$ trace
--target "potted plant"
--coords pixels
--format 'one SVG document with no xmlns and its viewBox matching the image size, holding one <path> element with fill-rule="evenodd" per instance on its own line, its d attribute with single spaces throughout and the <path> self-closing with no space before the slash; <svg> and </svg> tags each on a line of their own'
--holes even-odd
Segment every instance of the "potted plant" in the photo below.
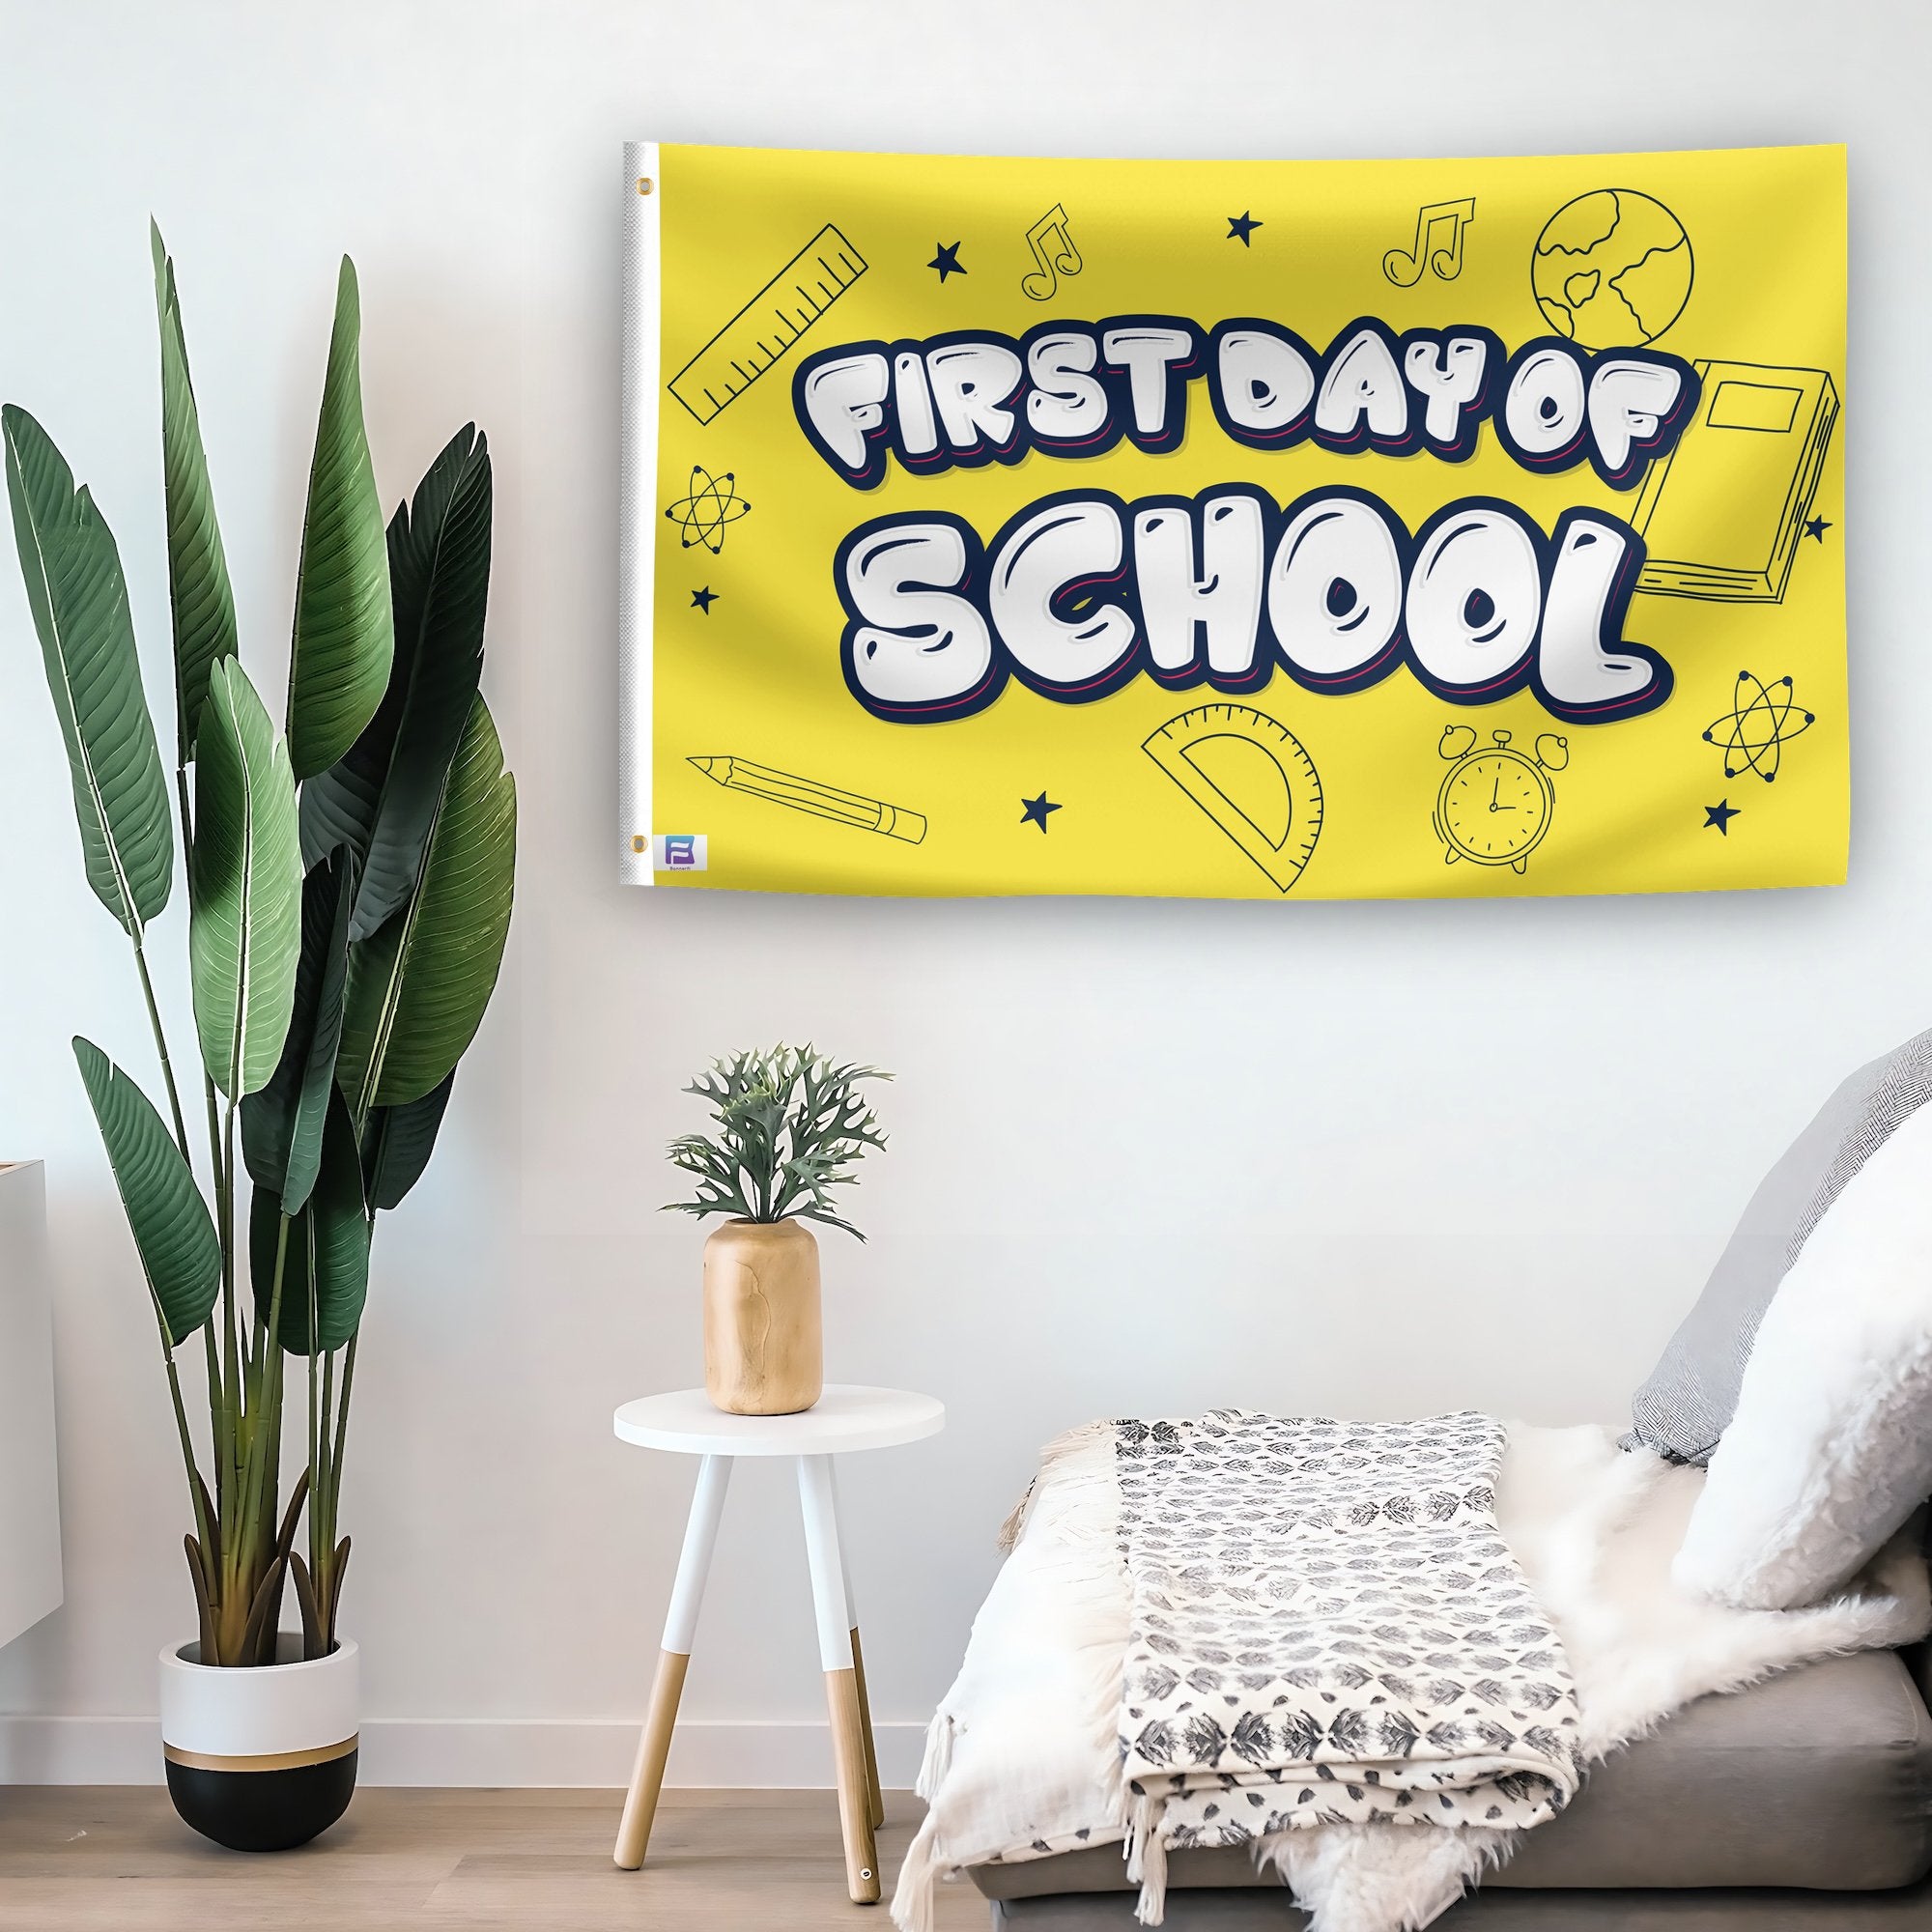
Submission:
<svg viewBox="0 0 1932 1932">
<path fill-rule="evenodd" d="M 361 415 L 355 271 L 343 261 L 302 531 L 284 732 L 279 733 L 238 657 L 238 625 L 188 369 L 173 266 L 153 235 L 161 356 L 162 449 L 177 724 L 173 804 L 145 695 L 119 553 L 107 524 L 44 430 L 17 406 L 0 411 L 7 483 L 23 579 L 66 750 L 89 883 L 128 935 L 155 1043 L 165 1117 L 136 1080 L 83 1037 L 73 1045 L 149 1288 L 187 1490 L 197 1638 L 161 1654 L 167 1783 L 183 1818 L 224 1845 L 264 1851 L 301 1842 L 335 1822 L 355 1787 L 357 1648 L 337 1631 L 349 1538 L 338 1533 L 340 1484 L 373 1228 L 419 1178 L 501 964 L 514 883 L 515 789 L 479 685 L 490 558 L 491 471 L 483 437 L 459 432 L 384 531 Z M 201 1095 L 172 1057 L 145 950 L 174 886 L 175 816 L 187 861 L 187 937 Z M 304 1465 L 283 1493 L 283 1406 L 291 1358 L 307 1390 Z M 301 1628 L 283 1632 L 280 1609 L 292 1593 Z"/>
<path fill-rule="evenodd" d="M 841 1229 L 863 1241 L 863 1233 L 833 1211 L 832 1189 L 853 1183 L 864 1151 L 887 1146 L 874 1115 L 858 1091 L 861 1082 L 892 1077 L 873 1068 L 833 1063 L 810 1047 L 778 1046 L 721 1059 L 684 1090 L 708 1103 L 715 1131 L 681 1135 L 668 1145 L 671 1163 L 696 1179 L 695 1199 L 666 1205 L 668 1210 L 730 1217 L 708 1236 L 703 1253 L 703 1324 L 707 1393 L 716 1406 L 731 1414 L 790 1414 L 812 1406 L 823 1391 L 823 1358 L 818 1248 L 807 1219 Z"/>
</svg>

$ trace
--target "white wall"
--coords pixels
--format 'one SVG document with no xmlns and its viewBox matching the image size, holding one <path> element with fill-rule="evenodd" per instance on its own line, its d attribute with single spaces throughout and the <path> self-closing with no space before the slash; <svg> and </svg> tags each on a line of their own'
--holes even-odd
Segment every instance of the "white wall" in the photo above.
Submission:
<svg viewBox="0 0 1932 1932">
<path fill-rule="evenodd" d="M 0 88 L 0 390 L 47 421 L 119 529 L 156 702 L 168 690 L 147 212 L 173 245 L 250 666 L 277 684 L 336 251 L 362 270 L 368 407 L 384 496 L 393 501 L 466 417 L 486 425 L 498 462 L 498 560 L 487 681 L 523 790 L 522 870 L 509 967 L 427 1182 L 382 1233 L 343 1513 L 356 1542 L 346 1619 L 364 1643 L 374 1776 L 617 1778 L 647 1678 L 691 1471 L 610 1439 L 612 1404 L 699 1375 L 696 1228 L 658 1213 L 682 1077 L 714 1048 L 790 1034 L 892 1066 L 892 1150 L 863 1190 L 867 1248 L 828 1236 L 828 1353 L 836 1377 L 930 1388 L 953 1415 L 938 1442 L 853 1463 L 846 1482 L 875 1700 L 897 1763 L 952 1669 L 1036 1443 L 1088 1414 L 1247 1404 L 1388 1414 L 1470 1403 L 1547 1419 L 1614 1416 L 1703 1276 L 1755 1178 L 1844 1069 L 1932 1021 L 1932 664 L 1925 608 L 1932 133 L 1922 99 L 1932 23 L 1911 0 L 1554 6 L 1544 0 L 1222 0 L 1213 5 L 691 0 L 125 6 L 6 0 Z M 1849 140 L 1855 237 L 1849 501 L 1857 803 L 1851 884 L 1834 893 L 1466 904 L 876 903 L 627 892 L 611 878 L 619 146 L 625 135 L 789 146 L 1262 156 L 1548 152 Z M 81 1028 L 145 1068 L 144 1028 L 118 932 L 83 889 L 55 730 L 11 566 L 0 582 L 0 1155 L 46 1156 L 57 1271 L 68 1605 L 1 1656 L 0 1776 L 153 1775 L 154 1652 L 189 1631 L 182 1498 L 146 1305 L 65 1040 Z M 741 1477 L 690 1680 L 686 1778 L 818 1777 L 817 1690 L 795 1515 L 775 1470 Z M 156 940 L 185 1044 L 179 914 Z"/>
</svg>

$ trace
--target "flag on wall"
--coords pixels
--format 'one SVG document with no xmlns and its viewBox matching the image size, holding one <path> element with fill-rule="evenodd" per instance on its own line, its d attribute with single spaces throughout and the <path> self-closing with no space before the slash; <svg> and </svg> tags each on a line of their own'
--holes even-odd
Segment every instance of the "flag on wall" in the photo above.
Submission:
<svg viewBox="0 0 1932 1932">
<path fill-rule="evenodd" d="M 1849 825 L 1842 487 L 1846 273 L 1845 153 L 1839 148 L 1412 162 L 1150 162 L 851 155 L 639 145 L 627 149 L 619 830 L 624 876 L 640 884 L 895 895 L 1091 894 L 1276 898 L 1507 895 L 1816 885 L 1843 879 Z"/>
</svg>

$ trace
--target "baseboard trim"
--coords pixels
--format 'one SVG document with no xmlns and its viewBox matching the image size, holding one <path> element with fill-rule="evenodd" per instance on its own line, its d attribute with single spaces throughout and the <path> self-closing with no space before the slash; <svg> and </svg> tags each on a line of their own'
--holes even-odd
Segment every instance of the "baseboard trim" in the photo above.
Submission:
<svg viewBox="0 0 1932 1932">
<path fill-rule="evenodd" d="M 359 1782 L 376 1786 L 606 1788 L 628 1782 L 641 1719 L 370 1719 L 360 1724 Z M 144 1784 L 160 1782 L 164 1774 L 158 1721 L 153 1718 L 11 1716 L 0 1716 L 0 1784 Z M 695 1720 L 678 1725 L 666 1783 L 690 1788 L 817 1789 L 833 1785 L 831 1742 L 828 1723 Z M 916 1722 L 882 1722 L 875 1726 L 882 1782 L 893 1789 L 911 1786 L 919 1767 L 925 1727 Z"/>
</svg>

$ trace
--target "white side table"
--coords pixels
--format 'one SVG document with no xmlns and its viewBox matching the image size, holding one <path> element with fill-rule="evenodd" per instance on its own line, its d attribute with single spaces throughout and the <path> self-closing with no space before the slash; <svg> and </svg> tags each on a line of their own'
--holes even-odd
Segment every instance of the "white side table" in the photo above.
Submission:
<svg viewBox="0 0 1932 1932">
<path fill-rule="evenodd" d="M 944 1405 L 925 1394 L 831 1383 L 811 1410 L 767 1418 L 730 1415 L 714 1407 L 702 1388 L 652 1396 L 625 1404 L 613 1413 L 614 1433 L 626 1442 L 702 1458 L 671 1597 L 654 1684 L 613 1853 L 616 1865 L 631 1870 L 642 1864 L 659 1798 L 699 1606 L 733 1463 L 739 1457 L 787 1457 L 796 1466 L 822 1666 L 826 1677 L 849 1894 L 856 1903 L 875 1903 L 881 1894 L 874 1835 L 883 1812 L 856 1614 L 838 1533 L 834 1460 L 838 1454 L 904 1444 L 935 1435 L 944 1427 Z"/>
</svg>

